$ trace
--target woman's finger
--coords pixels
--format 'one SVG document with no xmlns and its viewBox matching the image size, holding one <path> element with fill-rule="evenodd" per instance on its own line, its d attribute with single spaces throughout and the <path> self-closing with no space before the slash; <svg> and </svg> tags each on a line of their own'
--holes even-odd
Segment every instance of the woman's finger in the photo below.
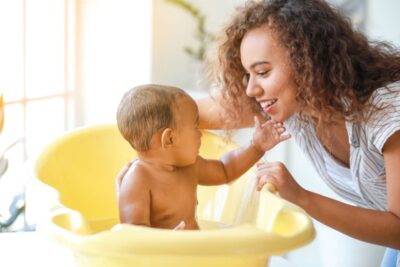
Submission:
<svg viewBox="0 0 400 267">
<path fill-rule="evenodd" d="M 276 188 L 277 188 L 275 184 L 276 184 L 274 177 L 270 175 L 266 174 L 262 176 L 261 177 L 258 182 L 257 186 L 257 190 L 260 191 L 266 183 L 267 184 L 271 184 L 275 189 L 276 192 Z"/>
<path fill-rule="evenodd" d="M 134 161 L 135 160 L 131 161 L 125 164 L 125 165 L 120 171 L 117 175 L 116 177 L 117 185 L 119 186 L 121 184 L 122 180 L 126 174 L 128 172 Z"/>
<path fill-rule="evenodd" d="M 277 189 L 274 184 L 273 184 L 269 182 L 267 182 L 263 187 L 263 188 L 265 187 L 268 192 L 269 190 L 269 192 L 274 194 L 275 193 L 277 192 Z"/>
<path fill-rule="evenodd" d="M 268 176 L 264 175 L 260 177 L 257 184 L 257 190 L 260 191 L 265 183 L 266 183 L 267 179 L 267 177 Z"/>
</svg>

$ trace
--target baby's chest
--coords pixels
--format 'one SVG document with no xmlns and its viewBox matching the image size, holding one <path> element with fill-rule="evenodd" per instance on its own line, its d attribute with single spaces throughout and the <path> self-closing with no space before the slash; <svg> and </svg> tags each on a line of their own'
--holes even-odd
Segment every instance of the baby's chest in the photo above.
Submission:
<svg viewBox="0 0 400 267">
<path fill-rule="evenodd" d="M 154 218 L 163 219 L 175 217 L 182 217 L 194 216 L 197 204 L 197 185 L 192 183 L 184 183 L 170 184 L 161 186 L 157 186 L 151 193 L 151 213 Z"/>
</svg>

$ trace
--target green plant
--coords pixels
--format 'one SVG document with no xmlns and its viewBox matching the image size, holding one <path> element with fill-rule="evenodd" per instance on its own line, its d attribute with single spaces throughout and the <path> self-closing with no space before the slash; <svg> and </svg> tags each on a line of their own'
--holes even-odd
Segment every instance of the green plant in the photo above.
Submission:
<svg viewBox="0 0 400 267">
<path fill-rule="evenodd" d="M 165 2 L 175 5 L 187 12 L 196 20 L 197 24 L 195 35 L 196 40 L 200 43 L 196 49 L 189 47 L 184 47 L 184 51 L 190 56 L 199 61 L 204 61 L 205 59 L 206 50 L 209 44 L 214 41 L 215 38 L 213 34 L 207 31 L 205 27 L 206 18 L 204 14 L 196 7 L 190 3 L 185 0 L 165 0 Z"/>
</svg>

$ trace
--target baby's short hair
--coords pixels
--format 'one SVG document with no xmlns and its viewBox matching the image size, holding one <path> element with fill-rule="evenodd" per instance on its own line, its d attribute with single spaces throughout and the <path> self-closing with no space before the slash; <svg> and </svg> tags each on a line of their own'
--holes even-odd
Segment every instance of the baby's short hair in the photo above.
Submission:
<svg viewBox="0 0 400 267">
<path fill-rule="evenodd" d="M 175 87 L 152 84 L 148 84 L 135 87 L 124 94 L 119 105 L 117 113 L 117 122 L 119 130 L 124 138 L 128 141 L 135 150 L 140 151 L 146 151 L 150 149 L 150 142 L 153 135 L 159 130 L 165 128 L 175 128 L 174 110 L 176 99 L 183 96 L 190 97 L 187 93 L 181 89 Z"/>
</svg>

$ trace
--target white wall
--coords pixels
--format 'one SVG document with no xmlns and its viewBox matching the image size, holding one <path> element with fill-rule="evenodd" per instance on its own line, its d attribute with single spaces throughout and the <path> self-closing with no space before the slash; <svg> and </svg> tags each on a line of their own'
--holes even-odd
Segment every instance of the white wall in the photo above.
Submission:
<svg viewBox="0 0 400 267">
<path fill-rule="evenodd" d="M 197 44 L 194 37 L 196 26 L 196 20 L 186 12 L 175 5 L 169 4 L 162 0 L 153 0 L 153 49 L 152 72 L 152 81 L 156 83 L 168 84 L 178 86 L 184 89 L 192 90 L 198 88 L 199 84 L 194 80 L 196 75 L 197 67 L 196 61 L 184 52 L 184 46 L 196 47 Z M 236 4 L 242 2 L 241 0 L 226 0 L 222 1 L 204 0 L 192 0 L 193 5 L 199 8 L 206 16 L 206 28 L 211 32 L 216 32 L 226 20 Z"/>
<path fill-rule="evenodd" d="M 378 40 L 384 40 L 389 41 L 398 46 L 400 46 L 400 0 L 369 0 L 367 8 L 368 8 L 368 12 L 367 29 L 366 33 L 371 39 Z"/>
<path fill-rule="evenodd" d="M 117 106 L 123 93 L 135 85 L 149 82 L 151 74 L 151 1 L 109 0 L 77 0 L 77 31 L 76 86 L 83 102 L 78 103 L 78 124 L 83 124 L 114 121 Z"/>
</svg>

